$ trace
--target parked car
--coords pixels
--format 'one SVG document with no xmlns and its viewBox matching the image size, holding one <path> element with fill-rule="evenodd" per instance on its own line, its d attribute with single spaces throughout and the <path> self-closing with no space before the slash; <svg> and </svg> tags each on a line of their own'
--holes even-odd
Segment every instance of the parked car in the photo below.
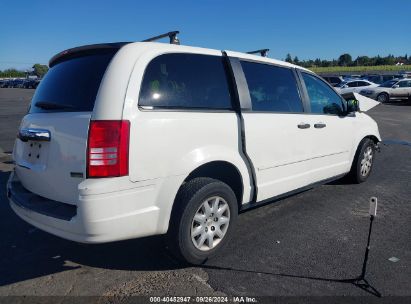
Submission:
<svg viewBox="0 0 411 304">
<path fill-rule="evenodd" d="M 16 78 L 17 79 L 9 80 L 7 87 L 10 88 L 22 88 L 24 83 L 24 79 L 20 79 Z"/>
<path fill-rule="evenodd" d="M 3 80 L 3 82 L 2 87 L 4 88 L 8 88 L 12 86 L 13 80 L 14 79 L 7 79 Z"/>
<path fill-rule="evenodd" d="M 39 81 L 36 79 L 29 79 L 25 80 L 25 81 L 23 85 L 24 88 L 31 89 L 35 89 L 38 85 Z"/>
<path fill-rule="evenodd" d="M 399 73 L 400 77 L 401 76 L 400 78 L 411 78 L 411 71 L 402 71 L 400 72 Z"/>
<path fill-rule="evenodd" d="M 411 79 L 404 78 L 406 79 L 398 79 L 390 80 L 384 83 L 377 87 L 369 89 L 361 90 L 360 94 L 365 96 L 376 100 L 383 103 L 388 102 L 391 100 L 406 99 L 411 99 Z"/>
<path fill-rule="evenodd" d="M 87 243 L 102 243 L 167 233 L 168 247 L 175 256 L 194 264 L 202 263 L 220 251 L 234 230 L 238 212 L 348 175 L 354 183 L 364 182 L 370 176 L 376 146 L 381 139 L 376 122 L 363 112 L 357 112 L 356 103 L 345 101 L 332 87 L 311 71 L 285 62 L 243 53 L 150 42 L 82 46 L 59 53 L 50 60 L 50 69 L 40 84 L 32 100 L 29 112 L 22 120 L 13 154 L 16 165 L 7 185 L 7 193 L 12 209 L 24 220 L 38 228 L 66 239 Z"/>
<path fill-rule="evenodd" d="M 8 79 L 5 85 L 5 87 L 10 88 L 12 88 L 14 84 L 15 79 Z"/>
<path fill-rule="evenodd" d="M 367 80 L 374 83 L 379 84 L 381 84 L 387 81 L 400 78 L 404 78 L 404 77 L 398 74 L 392 75 L 394 74 L 389 74 L 391 75 L 365 75 L 361 78 L 364 80 Z"/>
<path fill-rule="evenodd" d="M 5 79 L 2 87 L 4 88 L 8 88 L 11 87 L 13 80 L 11 79 Z"/>
<path fill-rule="evenodd" d="M 324 79 L 334 87 L 338 86 L 340 83 L 344 81 L 344 79 L 340 76 L 322 76 L 323 80 Z"/>
<path fill-rule="evenodd" d="M 350 75 L 344 75 L 342 76 L 345 81 L 353 79 L 359 79 L 363 76 L 357 74 L 354 74 Z"/>
<path fill-rule="evenodd" d="M 356 79 L 358 80 L 350 80 L 342 82 L 341 84 L 335 87 L 336 91 L 342 94 L 350 93 L 354 92 L 359 93 L 362 89 L 376 87 L 379 85 L 366 80 L 360 80 Z"/>
<path fill-rule="evenodd" d="M 17 88 L 24 88 L 24 87 L 26 80 L 27 79 L 18 79 L 16 82 L 14 87 Z"/>
</svg>

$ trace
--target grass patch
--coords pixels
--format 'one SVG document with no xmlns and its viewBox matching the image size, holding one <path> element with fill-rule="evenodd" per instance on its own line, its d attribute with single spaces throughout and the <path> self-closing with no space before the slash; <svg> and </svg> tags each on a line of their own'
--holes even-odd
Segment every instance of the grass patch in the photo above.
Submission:
<svg viewBox="0 0 411 304">
<path fill-rule="evenodd" d="M 396 66 L 394 65 L 382 65 L 380 66 L 364 66 L 342 67 L 338 66 L 334 67 L 316 67 L 308 68 L 311 70 L 316 73 L 352 73 L 358 72 L 360 73 L 379 72 L 383 71 L 384 72 L 389 72 L 410 71 L 411 69 L 411 65 Z"/>
</svg>

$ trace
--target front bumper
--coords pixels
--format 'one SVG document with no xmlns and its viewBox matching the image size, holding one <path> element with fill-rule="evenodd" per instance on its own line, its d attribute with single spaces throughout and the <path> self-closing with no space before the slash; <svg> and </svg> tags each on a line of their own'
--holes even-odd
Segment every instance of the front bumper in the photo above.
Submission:
<svg viewBox="0 0 411 304">
<path fill-rule="evenodd" d="M 139 185 L 120 191 L 105 193 L 85 195 L 79 195 L 79 201 L 77 205 L 70 205 L 46 199 L 28 191 L 20 182 L 14 171 L 10 176 L 7 186 L 7 194 L 11 207 L 18 216 L 35 227 L 63 238 L 83 243 L 101 243 L 148 236 L 162 233 L 159 223 L 160 208 L 155 205 L 156 191 L 155 184 L 141 186 Z"/>
</svg>

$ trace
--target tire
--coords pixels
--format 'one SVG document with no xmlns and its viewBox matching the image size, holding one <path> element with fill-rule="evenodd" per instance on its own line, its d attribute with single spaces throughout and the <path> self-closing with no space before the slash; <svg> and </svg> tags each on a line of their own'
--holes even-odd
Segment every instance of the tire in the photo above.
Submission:
<svg viewBox="0 0 411 304">
<path fill-rule="evenodd" d="M 388 103 L 390 100 L 390 98 L 388 94 L 386 93 L 380 93 L 377 97 L 377 101 L 378 101 L 382 103 Z"/>
<path fill-rule="evenodd" d="M 364 138 L 360 143 L 357 149 L 352 165 L 350 172 L 348 176 L 351 182 L 359 184 L 367 180 L 371 173 L 375 157 L 375 145 L 373 141 L 368 138 Z"/>
<path fill-rule="evenodd" d="M 180 189 L 175 202 L 176 205 L 172 213 L 171 217 L 169 230 L 167 238 L 168 247 L 172 254 L 181 261 L 196 265 L 204 263 L 208 259 L 212 257 L 224 247 L 231 235 L 237 219 L 238 213 L 237 199 L 233 191 L 227 184 L 215 179 L 200 177 L 191 180 L 184 184 Z M 206 210 L 205 203 L 210 207 Z"/>
</svg>

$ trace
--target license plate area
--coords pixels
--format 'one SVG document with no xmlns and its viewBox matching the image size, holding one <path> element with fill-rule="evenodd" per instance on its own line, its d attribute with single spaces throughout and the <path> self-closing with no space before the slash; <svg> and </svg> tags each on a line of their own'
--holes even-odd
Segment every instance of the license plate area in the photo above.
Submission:
<svg viewBox="0 0 411 304">
<path fill-rule="evenodd" d="M 25 160 L 28 162 L 35 164 L 45 163 L 47 151 L 46 147 L 47 143 L 43 142 L 28 141 L 26 144 L 26 156 Z"/>
<path fill-rule="evenodd" d="M 17 164 L 30 169 L 42 171 L 46 169 L 47 162 L 49 149 L 49 142 L 27 141 L 29 142 L 21 143 L 23 147 L 20 151 L 20 160 Z"/>
</svg>

